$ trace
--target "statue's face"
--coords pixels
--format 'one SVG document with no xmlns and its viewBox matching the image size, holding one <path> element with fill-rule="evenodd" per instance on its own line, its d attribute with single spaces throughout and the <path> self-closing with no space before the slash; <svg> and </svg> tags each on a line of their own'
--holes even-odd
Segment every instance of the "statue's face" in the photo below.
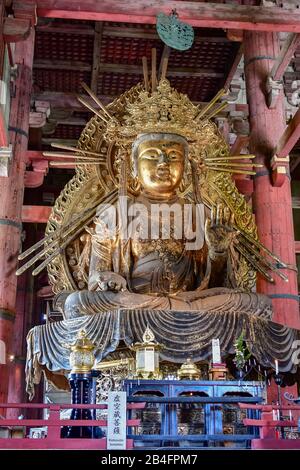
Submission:
<svg viewBox="0 0 300 470">
<path fill-rule="evenodd" d="M 138 177 L 143 189 L 149 194 L 162 196 L 172 194 L 180 184 L 184 170 L 184 166 L 185 150 L 183 144 L 174 141 L 158 140 L 149 139 L 142 142 L 137 149 L 137 163 Z"/>
</svg>

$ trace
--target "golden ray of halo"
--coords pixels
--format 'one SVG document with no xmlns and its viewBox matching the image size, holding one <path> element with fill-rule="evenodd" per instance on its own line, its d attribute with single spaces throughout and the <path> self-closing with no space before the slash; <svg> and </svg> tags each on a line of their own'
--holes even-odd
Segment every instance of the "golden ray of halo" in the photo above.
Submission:
<svg viewBox="0 0 300 470">
<path fill-rule="evenodd" d="M 219 99 L 227 93 L 225 89 L 223 87 L 207 105 L 194 117 L 194 120 L 198 119 L 197 120 L 202 118 L 212 107 Z"/>
<path fill-rule="evenodd" d="M 211 119 L 219 113 L 228 106 L 228 102 L 226 101 L 224 102 L 218 107 L 214 110 L 207 116 L 205 116 L 205 119 L 209 120 Z"/>
<path fill-rule="evenodd" d="M 95 109 L 83 98 L 79 96 L 77 96 L 78 101 L 80 102 L 87 108 L 96 115 L 103 121 L 106 123 L 108 123 L 108 118 L 103 114 L 99 111 Z"/>
<path fill-rule="evenodd" d="M 222 172 L 226 172 L 236 174 L 255 175 L 256 175 L 256 173 L 255 171 L 245 170 L 231 169 L 222 167 L 214 166 L 208 166 L 208 169 Z"/>
<path fill-rule="evenodd" d="M 228 161 L 235 160 L 250 159 L 254 159 L 255 157 L 255 155 L 243 155 L 239 156 L 235 156 L 219 157 L 209 157 L 205 158 L 205 161 Z"/>
<path fill-rule="evenodd" d="M 214 161 L 213 163 L 207 162 L 206 163 L 207 166 L 220 166 L 236 168 L 240 168 L 249 167 L 253 168 L 254 167 L 260 168 L 264 165 L 259 164 L 249 163 L 238 163 L 224 162 Z"/>
<path fill-rule="evenodd" d="M 88 86 L 86 83 L 82 82 L 81 81 L 81 85 L 84 89 L 90 96 L 94 101 L 102 110 L 108 117 L 110 119 L 115 119 L 107 109 L 105 106 L 96 95 Z"/>
<path fill-rule="evenodd" d="M 64 144 L 51 143 L 51 145 L 53 148 L 57 148 L 65 150 L 67 150 L 75 152 L 83 153 L 88 155 L 92 155 L 102 157 L 104 158 L 102 154 L 85 150 L 70 146 L 62 145 Z"/>
<path fill-rule="evenodd" d="M 73 162 L 69 161 L 65 161 L 61 160 L 62 161 L 51 161 L 49 162 L 49 166 L 53 167 L 56 166 L 65 165 L 69 165 L 73 163 L 77 166 L 87 165 L 91 164 L 92 165 L 104 165 L 105 163 L 106 162 L 92 161 L 94 160 L 87 161 Z"/>
<path fill-rule="evenodd" d="M 79 155 L 74 155 L 61 153 L 53 152 L 43 152 L 43 156 L 57 159 L 61 158 L 68 159 L 85 161 L 86 160 L 90 161 L 91 159 L 91 157 Z M 100 160 L 100 157 L 99 159 L 93 158 L 92 160 L 99 162 L 100 161 L 106 161 L 106 160 L 103 156 Z"/>
</svg>

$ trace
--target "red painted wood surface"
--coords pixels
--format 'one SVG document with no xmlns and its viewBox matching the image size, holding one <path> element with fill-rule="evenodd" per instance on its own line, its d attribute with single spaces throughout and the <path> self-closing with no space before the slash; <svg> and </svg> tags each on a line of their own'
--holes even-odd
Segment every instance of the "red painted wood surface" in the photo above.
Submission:
<svg viewBox="0 0 300 470">
<path fill-rule="evenodd" d="M 300 13 L 295 10 L 285 9 L 274 7 L 253 6 L 180 1 L 154 0 L 150 2 L 146 0 L 129 0 L 125 2 L 121 0 L 103 0 L 99 1 L 95 0 L 71 0 L 36 0 L 38 17 L 63 18 L 85 20 L 156 24 L 156 14 L 163 13 L 169 15 L 172 10 L 176 9 L 180 19 L 194 26 L 212 28 L 265 31 L 281 31 L 300 32 Z M 28 0 L 17 2 L 19 11 L 22 11 L 22 5 L 27 4 Z"/>
<path fill-rule="evenodd" d="M 276 151 L 275 152 L 278 157 L 284 157 L 288 156 L 290 152 L 298 141 L 300 137 L 300 108 L 298 110 L 284 131 L 276 147 Z"/>
<path fill-rule="evenodd" d="M 0 177 L 1 194 L 0 203 L 0 256 L 1 260 L 0 269 L 0 340 L 5 342 L 7 354 L 10 354 L 16 298 L 17 280 L 15 273 L 17 265 L 17 256 L 20 246 L 21 224 L 21 214 L 23 199 L 25 164 L 25 152 L 27 148 L 27 137 L 22 133 L 12 132 L 10 136 L 14 151 L 11 173 L 8 178 Z M 28 128 L 31 88 L 31 78 L 34 44 L 34 34 L 33 30 L 27 40 L 16 44 L 15 56 L 19 74 L 16 83 L 16 96 L 12 101 L 10 123 L 12 127 L 20 129 L 28 134 Z M 0 365 L 0 401 L 6 401 L 8 390 L 8 365 Z"/>
<path fill-rule="evenodd" d="M 29 36 L 30 32 L 31 25 L 29 20 L 20 18 L 7 17 L 4 21 L 3 36 L 4 40 L 8 43 L 15 43 L 20 41 L 24 41 Z"/>
<path fill-rule="evenodd" d="M 49 409 L 49 417 L 47 420 L 43 419 L 5 419 L 1 420 L 1 426 L 6 427 L 42 427 L 47 426 L 48 429 L 46 438 L 35 439 L 25 438 L 16 439 L 10 438 L 0 438 L 0 449 L 77 449 L 79 450 L 83 448 L 88 450 L 95 449 L 103 450 L 107 448 L 107 442 L 106 438 L 98 439 L 67 439 L 61 438 L 61 430 L 62 426 L 96 426 L 107 427 L 107 420 L 97 420 L 93 419 L 89 420 L 64 420 L 60 419 L 60 411 L 64 409 L 106 409 L 108 404 L 96 405 L 92 404 L 82 405 L 62 404 L 64 405 L 30 404 L 21 403 L 19 404 L 6 404 L 0 403 L 0 407 L 7 409 L 11 408 L 24 409 Z M 137 410 L 145 408 L 146 402 L 142 403 L 127 403 L 127 410 L 137 409 Z M 140 419 L 127 419 L 127 426 L 135 427 L 140 425 Z M 126 448 L 133 449 L 133 440 L 128 438 Z"/>
<path fill-rule="evenodd" d="M 9 365 L 9 378 L 8 401 L 16 403 L 25 401 L 25 356 L 22 361 L 24 335 L 26 329 L 26 299 L 27 293 L 26 284 L 27 286 L 28 273 L 25 273 L 17 279 L 17 289 L 18 293 L 16 301 L 16 314 L 10 352 L 14 355 L 14 360 Z M 17 418 L 21 413 L 21 409 L 7 409 L 7 418 Z"/>
<path fill-rule="evenodd" d="M 47 223 L 51 212 L 52 208 L 51 206 L 43 206 L 27 205 L 23 205 L 22 208 L 22 222 L 29 223 Z"/>
<path fill-rule="evenodd" d="M 300 439 L 285 439 L 281 437 L 277 430 L 279 428 L 288 428 L 297 427 L 297 418 L 300 412 L 300 405 L 273 405 L 269 404 L 263 405 L 258 405 L 239 403 L 239 407 L 242 409 L 261 410 L 261 419 L 251 419 L 247 418 L 243 419 L 243 424 L 246 426 L 252 426 L 259 427 L 260 438 L 251 440 L 251 449 L 300 449 Z M 282 420 L 274 419 L 274 414 L 278 409 L 281 413 L 286 411 L 293 412 L 290 420 L 284 419 Z"/>
<path fill-rule="evenodd" d="M 271 75 L 274 80 L 281 80 L 284 74 L 286 69 L 290 62 L 299 44 L 300 38 L 299 34 L 290 34 L 285 41 L 280 51 L 280 53 L 271 71 Z"/>
<path fill-rule="evenodd" d="M 8 147 L 8 135 L 7 128 L 3 112 L 3 108 L 1 106 L 0 108 L 0 147 Z"/>
<path fill-rule="evenodd" d="M 251 442 L 251 449 L 254 450 L 300 450 L 300 440 L 296 439 L 253 439 Z"/>
<path fill-rule="evenodd" d="M 0 3 L 0 79 L 2 79 L 3 73 L 4 54 L 5 50 L 5 45 L 3 37 L 3 27 L 4 23 L 5 7 L 4 1 L 3 1 L 1 2 Z"/>
<path fill-rule="evenodd" d="M 293 225 L 290 180 L 286 177 L 283 185 L 278 188 L 272 186 L 269 173 L 269 163 L 279 136 L 283 134 L 285 124 L 283 95 L 279 96 L 275 108 L 271 109 L 267 108 L 264 92 L 266 79 L 278 54 L 279 46 L 277 34 L 273 33 L 265 33 L 245 32 L 245 70 L 246 84 L 249 107 L 251 132 L 250 141 L 250 152 L 257 156 L 256 162 L 264 164 L 263 168 L 259 168 L 254 181 L 253 205 L 260 241 L 285 262 L 295 266 L 295 245 Z M 259 276 L 257 284 L 258 291 L 273 296 L 273 321 L 300 329 L 297 277 L 295 270 L 281 270 L 288 276 L 289 282 L 284 281 L 274 274 L 275 284 L 271 284 Z"/>
</svg>

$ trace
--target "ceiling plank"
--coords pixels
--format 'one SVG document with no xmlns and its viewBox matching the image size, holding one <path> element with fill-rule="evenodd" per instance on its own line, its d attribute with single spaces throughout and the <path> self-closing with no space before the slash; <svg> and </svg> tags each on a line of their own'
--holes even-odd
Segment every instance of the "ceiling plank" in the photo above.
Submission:
<svg viewBox="0 0 300 470">
<path fill-rule="evenodd" d="M 91 71 L 92 67 L 89 63 L 78 61 L 69 61 L 41 59 L 34 61 L 33 69 L 56 70 L 85 71 Z M 174 68 L 176 67 L 168 69 L 167 75 L 174 77 L 199 77 L 224 78 L 224 73 L 216 71 L 212 69 L 182 67 Z M 115 64 L 99 63 L 99 72 L 107 72 L 119 74 L 126 74 L 143 75 L 142 67 L 138 65 L 120 64 Z"/>
<path fill-rule="evenodd" d="M 40 59 L 33 62 L 33 69 L 52 70 L 65 70 L 83 72 L 87 71 L 91 71 L 91 65 L 87 62 L 78 61 L 72 60 L 54 60 L 44 59 Z"/>
<path fill-rule="evenodd" d="M 104 24 L 103 29 L 103 36 L 115 37 L 118 38 L 133 38 L 155 40 L 159 40 L 159 37 L 155 29 L 143 27 L 111 26 L 108 24 Z M 74 34 L 79 35 L 94 36 L 95 31 L 92 26 L 84 24 L 76 24 L 76 25 L 65 23 L 63 24 L 54 22 L 53 19 L 49 19 L 49 23 L 38 24 L 35 31 L 49 33 Z M 205 36 L 201 35 L 199 36 L 195 36 L 194 43 L 227 43 L 231 41 L 227 36 Z"/>
<path fill-rule="evenodd" d="M 31 26 L 30 20 L 21 18 L 6 17 L 4 20 L 3 31 L 3 38 L 6 43 L 14 43 L 26 40 L 30 34 Z"/>
<path fill-rule="evenodd" d="M 100 2 L 96 0 L 74 0 L 36 0 L 38 17 L 59 18 L 98 21 L 125 22 L 134 23 L 155 24 L 157 14 L 164 13 L 168 15 L 174 8 L 181 20 L 198 27 L 262 31 L 295 32 L 300 32 L 300 13 L 294 9 L 283 8 L 272 6 L 257 6 L 216 3 L 203 3 L 188 1 L 150 0 L 129 0 L 125 2 L 121 0 L 104 0 Z M 31 0 L 14 1 L 20 12 Z"/>
<path fill-rule="evenodd" d="M 95 93 L 97 93 L 97 87 L 100 68 L 101 45 L 103 33 L 103 22 L 95 22 L 94 44 L 93 47 L 93 61 L 91 77 L 91 82 L 90 86 L 91 90 Z"/>
</svg>

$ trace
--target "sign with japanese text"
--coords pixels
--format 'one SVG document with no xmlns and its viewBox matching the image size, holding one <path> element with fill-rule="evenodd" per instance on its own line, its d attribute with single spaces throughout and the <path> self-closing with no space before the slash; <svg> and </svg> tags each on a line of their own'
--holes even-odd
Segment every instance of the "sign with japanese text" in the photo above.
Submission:
<svg viewBox="0 0 300 470">
<path fill-rule="evenodd" d="M 126 418 L 127 420 L 126 411 L 126 392 L 120 391 L 114 392 L 109 392 L 108 397 L 107 440 L 107 450 L 126 450 Z"/>
<path fill-rule="evenodd" d="M 219 364 L 221 363 L 221 359 L 220 346 L 219 339 L 212 339 L 212 363 L 215 364 Z"/>
</svg>

